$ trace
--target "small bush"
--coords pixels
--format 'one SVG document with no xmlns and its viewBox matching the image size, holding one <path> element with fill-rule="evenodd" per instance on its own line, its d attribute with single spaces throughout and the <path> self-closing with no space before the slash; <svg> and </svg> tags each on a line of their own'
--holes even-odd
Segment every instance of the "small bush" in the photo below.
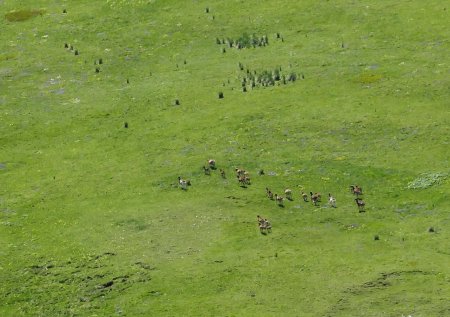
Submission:
<svg viewBox="0 0 450 317">
<path fill-rule="evenodd" d="M 223 99 L 224 97 L 224 96 L 223 92 L 219 92 L 218 97 L 219 99 Z"/>
<path fill-rule="evenodd" d="M 435 173 L 426 173 L 422 174 L 414 180 L 408 183 L 407 188 L 410 189 L 425 189 L 430 187 L 434 185 L 438 185 L 444 180 L 447 178 L 448 174 L 444 173 L 440 173 L 439 172 Z"/>
</svg>

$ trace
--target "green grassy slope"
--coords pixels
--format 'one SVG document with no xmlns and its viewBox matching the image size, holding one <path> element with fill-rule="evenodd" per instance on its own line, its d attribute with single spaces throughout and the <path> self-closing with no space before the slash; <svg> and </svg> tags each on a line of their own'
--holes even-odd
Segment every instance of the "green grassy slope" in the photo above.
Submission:
<svg viewBox="0 0 450 317">
<path fill-rule="evenodd" d="M 0 275 L 0 315 L 5 316 L 398 316 L 444 316 L 449 314 L 449 163 L 449 37 L 448 8 L 440 1 L 300 1 L 71 1 L 63 4 L 53 1 L 27 1 L 0 0 Z M 261 72 L 279 67 L 283 74 L 297 73 L 297 82 L 241 91 L 241 82 L 246 70 Z M 238 38 L 244 34 L 268 35 L 269 46 L 239 50 L 216 44 L 216 38 Z M 324 198 L 318 208 L 300 200 L 301 190 L 334 194 L 339 208 L 329 208 Z M 266 186 L 280 194 L 286 188 L 294 189 L 294 199 L 281 208 L 265 197 Z M 366 213 L 359 213 L 348 185 L 360 184 L 365 190 Z M 234 167 L 242 167 L 250 172 L 253 183 L 244 190 L 235 181 Z M 206 177 L 200 167 L 211 157 L 228 175 L 223 180 L 217 171 Z M 261 236 L 254 219 L 259 214 L 272 220 L 273 233 Z M 178 175 L 193 181 L 187 192 L 176 187 Z M 8 17 L 21 15 L 26 21 L 11 21 Z M 421 188 L 407 188 L 416 179 Z M 425 184 L 439 172 L 436 183 Z M 71 44 L 79 55 L 63 47 Z"/>
</svg>

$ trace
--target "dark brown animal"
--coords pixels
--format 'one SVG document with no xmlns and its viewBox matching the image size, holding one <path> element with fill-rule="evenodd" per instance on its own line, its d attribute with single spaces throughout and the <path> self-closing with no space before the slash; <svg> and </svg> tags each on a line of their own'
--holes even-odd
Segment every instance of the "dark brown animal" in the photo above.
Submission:
<svg viewBox="0 0 450 317">
<path fill-rule="evenodd" d="M 358 197 L 358 196 L 363 194 L 362 188 L 357 185 L 351 185 L 350 188 L 351 192 Z"/>
<path fill-rule="evenodd" d="M 365 210 L 365 203 L 362 199 L 358 198 L 356 198 L 355 201 L 358 207 L 359 211 L 360 212 L 364 212 Z"/>
<path fill-rule="evenodd" d="M 274 197 L 273 193 L 269 190 L 270 189 L 266 187 L 266 193 L 268 198 L 272 200 L 273 200 Z"/>
<path fill-rule="evenodd" d="M 321 197 L 320 193 L 315 193 L 314 195 L 311 191 L 310 193 L 311 201 L 316 207 L 320 201 Z"/>
</svg>

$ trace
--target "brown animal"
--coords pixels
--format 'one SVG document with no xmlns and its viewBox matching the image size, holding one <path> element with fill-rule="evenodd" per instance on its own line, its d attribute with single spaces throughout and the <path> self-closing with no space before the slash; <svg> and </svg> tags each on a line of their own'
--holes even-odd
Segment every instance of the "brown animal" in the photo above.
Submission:
<svg viewBox="0 0 450 317">
<path fill-rule="evenodd" d="M 284 198 L 281 196 L 277 196 L 279 195 L 275 194 L 275 200 L 278 206 L 283 207 L 284 207 Z"/>
<path fill-rule="evenodd" d="M 247 184 L 247 179 L 243 176 L 241 176 L 237 175 L 237 178 L 239 183 L 241 187 L 248 187 L 246 186 Z"/>
<path fill-rule="evenodd" d="M 362 189 L 362 188 L 357 185 L 351 185 L 350 188 L 352 193 L 358 197 L 358 196 L 363 194 Z"/>
<path fill-rule="evenodd" d="M 321 197 L 320 193 L 315 193 L 314 195 L 311 191 L 310 193 L 311 201 L 316 207 L 320 201 Z"/>
<path fill-rule="evenodd" d="M 302 191 L 301 193 L 302 199 L 303 197 L 304 202 L 308 202 L 308 195 Z"/>
<path fill-rule="evenodd" d="M 220 169 L 220 173 L 222 178 L 225 179 L 226 178 L 225 173 L 226 172 L 222 169 Z"/>
<path fill-rule="evenodd" d="M 273 194 L 269 189 L 269 188 L 266 187 L 266 191 L 267 197 L 272 200 L 273 200 L 274 195 Z"/>
<path fill-rule="evenodd" d="M 292 190 L 290 189 L 285 189 L 284 194 L 285 192 L 286 198 L 286 199 L 290 200 L 294 200 L 292 198 Z"/>
<path fill-rule="evenodd" d="M 270 223 L 267 219 L 268 218 L 263 218 L 258 215 L 257 218 L 259 228 L 261 233 L 264 234 L 271 232 L 272 227 Z"/>
<path fill-rule="evenodd" d="M 358 198 L 356 198 L 355 201 L 358 207 L 359 211 L 360 212 L 364 212 L 365 210 L 365 203 L 362 199 Z"/>
</svg>

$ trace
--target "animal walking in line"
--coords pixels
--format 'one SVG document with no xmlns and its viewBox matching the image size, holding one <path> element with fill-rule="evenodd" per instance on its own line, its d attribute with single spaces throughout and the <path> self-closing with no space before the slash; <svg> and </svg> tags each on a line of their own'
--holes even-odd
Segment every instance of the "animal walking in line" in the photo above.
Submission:
<svg viewBox="0 0 450 317">
<path fill-rule="evenodd" d="M 284 207 L 284 199 L 283 197 L 276 194 L 275 195 L 275 200 L 278 206 L 283 207 Z"/>
<path fill-rule="evenodd" d="M 358 207 L 360 213 L 361 212 L 365 212 L 365 203 L 362 199 L 358 198 L 356 198 L 355 201 Z"/>
<path fill-rule="evenodd" d="M 330 206 L 334 208 L 336 208 L 336 201 L 335 197 L 332 196 L 330 192 L 329 195 L 328 201 Z"/>
<path fill-rule="evenodd" d="M 183 179 L 179 176 L 178 178 L 179 184 L 182 190 L 187 190 L 188 182 L 188 181 Z"/>
<path fill-rule="evenodd" d="M 238 183 L 239 181 L 240 186 L 246 188 L 248 184 L 249 186 L 250 184 L 250 178 L 249 178 L 245 176 L 241 176 L 237 175 Z"/>
<path fill-rule="evenodd" d="M 205 166 L 203 166 L 204 174 L 206 175 L 210 175 L 210 168 Z"/>
<path fill-rule="evenodd" d="M 259 228 L 261 233 L 263 234 L 270 233 L 272 228 L 271 224 L 270 223 L 267 219 L 268 218 L 263 218 L 258 215 L 257 218 Z"/>
<path fill-rule="evenodd" d="M 350 188 L 351 192 L 358 197 L 358 196 L 363 194 L 362 188 L 357 185 L 351 185 Z"/>
<path fill-rule="evenodd" d="M 266 187 L 266 193 L 267 197 L 271 200 L 273 200 L 274 196 L 273 193 L 269 190 L 270 189 Z"/>
<path fill-rule="evenodd" d="M 208 166 L 213 170 L 217 169 L 216 168 L 216 161 L 213 159 L 209 159 L 208 162 Z"/>
<path fill-rule="evenodd" d="M 292 190 L 290 189 L 285 189 L 284 194 L 285 192 L 286 199 L 290 200 L 291 201 L 293 200 L 292 195 Z"/>
<path fill-rule="evenodd" d="M 314 195 L 311 191 L 310 193 L 311 201 L 315 206 L 317 206 L 321 199 L 321 194 L 319 193 L 315 193 Z"/>
<path fill-rule="evenodd" d="M 225 179 L 226 179 L 225 171 L 222 169 L 220 169 L 220 173 L 222 178 Z"/>
<path fill-rule="evenodd" d="M 308 202 L 308 195 L 302 191 L 301 194 L 302 198 L 304 202 Z"/>
<path fill-rule="evenodd" d="M 241 176 L 245 176 L 243 175 L 247 172 L 245 170 L 237 168 L 236 169 L 235 167 L 236 175 Z"/>
</svg>

